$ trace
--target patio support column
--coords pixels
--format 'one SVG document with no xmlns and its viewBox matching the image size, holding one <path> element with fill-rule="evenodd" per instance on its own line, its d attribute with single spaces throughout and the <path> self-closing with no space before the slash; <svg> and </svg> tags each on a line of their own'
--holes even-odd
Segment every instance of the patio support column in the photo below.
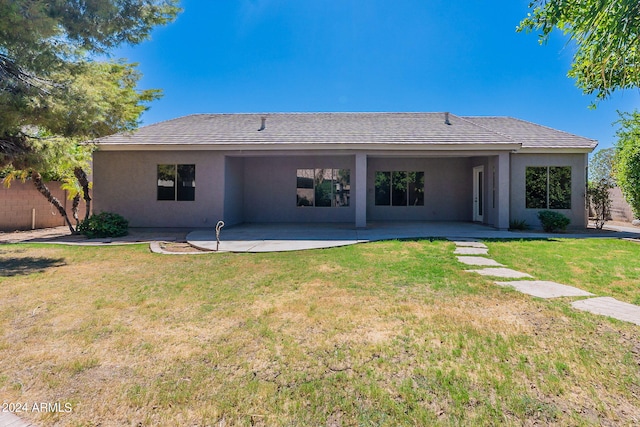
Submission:
<svg viewBox="0 0 640 427">
<path fill-rule="evenodd" d="M 367 155 L 364 153 L 357 153 L 355 156 L 355 226 L 358 228 L 365 228 L 367 224 L 367 209 L 366 205 L 367 199 Z"/>
<path fill-rule="evenodd" d="M 497 206 L 497 218 L 496 227 L 501 230 L 506 230 L 509 228 L 510 216 L 510 153 L 507 152 L 498 154 L 497 171 L 498 178 L 497 181 L 497 196 L 498 201 Z"/>
</svg>

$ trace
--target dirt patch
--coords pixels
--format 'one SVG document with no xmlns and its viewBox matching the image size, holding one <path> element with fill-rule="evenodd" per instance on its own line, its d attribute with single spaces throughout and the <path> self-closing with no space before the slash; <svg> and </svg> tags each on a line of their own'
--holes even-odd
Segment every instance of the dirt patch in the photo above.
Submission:
<svg viewBox="0 0 640 427">
<path fill-rule="evenodd" d="M 69 228 L 65 226 L 58 227 L 24 231 L 4 232 L 0 232 L 0 243 L 15 243 L 27 241 L 35 239 L 52 239 L 71 236 Z"/>
<path fill-rule="evenodd" d="M 169 229 L 137 229 L 135 228 L 129 229 L 129 235 L 117 238 L 95 239 L 88 239 L 84 235 L 72 234 L 66 226 L 34 230 L 9 232 L 0 232 L 0 244 L 5 243 L 23 243 L 30 242 L 35 243 L 39 242 L 54 243 L 89 243 L 94 241 L 98 243 L 122 243 L 143 242 L 158 241 L 177 242 L 186 242 L 186 236 L 189 230 Z"/>
<path fill-rule="evenodd" d="M 160 248 L 165 251 L 173 253 L 193 253 L 208 252 L 210 251 L 205 251 L 195 247 L 186 242 L 160 242 Z"/>
</svg>

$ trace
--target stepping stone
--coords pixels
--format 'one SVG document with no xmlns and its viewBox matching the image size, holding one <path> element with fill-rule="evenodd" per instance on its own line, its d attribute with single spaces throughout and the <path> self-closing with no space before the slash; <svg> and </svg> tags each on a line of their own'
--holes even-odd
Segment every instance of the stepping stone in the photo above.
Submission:
<svg viewBox="0 0 640 427">
<path fill-rule="evenodd" d="M 488 255 L 488 249 L 486 248 L 464 247 L 459 247 L 455 249 L 454 254 L 459 255 Z"/>
<path fill-rule="evenodd" d="M 492 259 L 483 257 L 471 256 L 458 256 L 457 258 L 459 262 L 469 265 L 484 266 L 494 266 L 499 267 L 503 265 Z"/>
<path fill-rule="evenodd" d="M 531 275 L 514 270 L 507 268 L 487 268 L 479 270 L 464 270 L 467 272 L 477 273 L 486 276 L 500 277 L 507 278 L 517 278 L 532 277 Z"/>
<path fill-rule="evenodd" d="M 593 296 L 593 294 L 577 288 L 550 281 L 543 281 L 536 280 L 532 281 L 524 281 L 494 282 L 498 285 L 507 287 L 510 286 L 523 293 L 537 297 L 544 298 L 569 297 L 574 296 Z"/>
<path fill-rule="evenodd" d="M 640 326 L 640 306 L 619 301 L 611 297 L 597 297 L 573 302 L 571 305 L 577 309 L 614 318 L 620 320 L 630 322 Z"/>
<path fill-rule="evenodd" d="M 475 241 L 454 241 L 453 243 L 458 247 L 463 247 L 482 248 L 487 248 L 487 247 L 484 243 Z"/>
<path fill-rule="evenodd" d="M 18 417 L 12 413 L 6 412 L 0 412 L 0 427 L 35 427 L 33 424 L 29 423 Z"/>
</svg>

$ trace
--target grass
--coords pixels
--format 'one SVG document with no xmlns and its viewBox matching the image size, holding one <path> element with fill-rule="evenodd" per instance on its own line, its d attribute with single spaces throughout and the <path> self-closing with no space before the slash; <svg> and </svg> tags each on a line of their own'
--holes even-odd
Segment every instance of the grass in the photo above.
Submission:
<svg viewBox="0 0 640 427">
<path fill-rule="evenodd" d="M 635 242 L 612 239 L 556 239 L 548 240 L 495 241 L 487 242 L 492 258 L 517 270 L 526 272 L 541 280 L 550 280 L 577 287 L 600 296 L 610 296 L 623 301 L 640 305 L 640 245 Z"/>
<path fill-rule="evenodd" d="M 0 245 L 0 266 L 11 265 L 11 274 L 0 275 L 0 400 L 4 402 L 59 402 L 72 404 L 72 412 L 22 413 L 23 417 L 43 425 L 130 425 L 353 426 L 526 424 L 577 425 L 633 425 L 640 421 L 640 331 L 636 326 L 569 309 L 566 301 L 542 301 L 492 284 L 491 280 L 462 272 L 466 267 L 455 260 L 453 243 L 441 241 L 392 241 L 321 250 L 273 254 L 218 254 L 170 257 L 150 253 L 145 245 L 105 248 L 32 245 Z M 508 243 L 490 242 L 490 253 L 510 267 L 519 268 L 519 246 L 543 242 L 515 242 L 511 257 Z"/>
</svg>

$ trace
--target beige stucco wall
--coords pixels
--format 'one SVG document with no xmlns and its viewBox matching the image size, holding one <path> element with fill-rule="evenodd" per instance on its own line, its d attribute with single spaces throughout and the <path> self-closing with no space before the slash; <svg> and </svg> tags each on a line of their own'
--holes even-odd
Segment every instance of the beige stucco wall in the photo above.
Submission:
<svg viewBox="0 0 640 427">
<path fill-rule="evenodd" d="M 571 205 L 572 209 L 568 210 L 559 209 L 557 211 L 569 217 L 571 221 L 569 228 L 586 228 L 588 214 L 585 204 L 587 154 L 511 154 L 511 190 L 510 201 L 511 205 L 510 214 L 511 220 L 525 220 L 532 228 L 541 228 L 537 214 L 541 209 L 527 209 L 525 202 L 526 191 L 525 182 L 525 175 L 526 167 L 545 166 L 568 166 L 572 167 Z"/>
<path fill-rule="evenodd" d="M 213 227 L 221 218 L 229 225 L 244 222 L 334 222 L 355 223 L 357 185 L 355 176 L 356 153 L 306 155 L 300 152 L 293 155 L 273 153 L 250 156 L 236 152 L 230 153 L 201 151 L 121 152 L 99 151 L 94 154 L 94 212 L 111 211 L 124 215 L 133 227 Z M 415 157 L 367 156 L 366 221 L 471 221 L 473 210 L 473 166 L 485 166 L 485 223 L 496 226 L 499 210 L 498 183 L 505 188 L 509 187 L 509 217 L 513 220 L 524 220 L 536 229 L 540 226 L 537 216 L 538 209 L 525 209 L 525 170 L 527 166 L 572 166 L 572 210 L 560 210 L 572 220 L 571 227 L 580 228 L 586 225 L 587 212 L 584 206 L 586 154 L 512 154 L 504 177 L 500 177 L 498 156 L 440 157 Z M 351 170 L 351 202 L 348 208 L 302 208 L 296 206 L 296 170 L 303 168 L 342 168 Z M 425 205 L 417 207 L 375 206 L 375 172 L 394 171 L 423 171 L 425 175 Z M 157 201 L 157 164 L 196 164 L 196 201 Z M 503 182 L 509 174 L 510 184 Z"/>
<path fill-rule="evenodd" d="M 117 213 L 128 219 L 131 227 L 213 227 L 224 215 L 223 209 L 225 173 L 224 156 L 215 152 L 191 151 L 135 152 L 119 152 L 99 151 L 94 154 L 94 212 L 108 211 Z M 157 164 L 196 164 L 196 176 L 195 201 L 157 201 Z"/>
<path fill-rule="evenodd" d="M 224 221 L 227 226 L 244 222 L 244 174 L 245 162 L 243 157 L 225 157 L 225 177 L 224 200 Z"/>
<path fill-rule="evenodd" d="M 324 155 L 315 156 L 294 156 L 250 157 L 244 158 L 244 221 L 249 222 L 355 222 L 355 204 L 354 196 L 357 189 L 355 183 L 355 155 L 336 156 Z M 296 176 L 297 170 L 306 168 L 331 168 L 350 169 L 351 198 L 349 207 L 296 207 Z"/>
<path fill-rule="evenodd" d="M 369 221 L 470 221 L 472 217 L 472 158 L 380 158 L 372 157 L 368 159 L 367 184 L 367 214 Z M 425 175 L 425 197 L 424 206 L 375 206 L 375 174 L 379 171 L 423 171 Z"/>
</svg>

